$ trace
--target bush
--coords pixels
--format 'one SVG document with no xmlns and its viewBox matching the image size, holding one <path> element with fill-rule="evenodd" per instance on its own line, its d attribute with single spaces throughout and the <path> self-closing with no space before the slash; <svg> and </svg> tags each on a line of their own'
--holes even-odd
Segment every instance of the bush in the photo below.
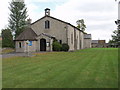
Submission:
<svg viewBox="0 0 120 90">
<path fill-rule="evenodd" d="M 52 45 L 53 45 L 53 51 L 61 51 L 62 46 L 59 42 L 55 41 L 54 41 Z"/>
<path fill-rule="evenodd" d="M 62 51 L 68 51 L 69 49 L 69 45 L 65 43 L 63 44 L 62 45 Z"/>
<path fill-rule="evenodd" d="M 14 48 L 14 43 L 12 33 L 10 29 L 2 29 L 2 34 L 1 32 L 2 36 L 2 42 L 1 40 L 2 48 L 6 47 L 13 48 Z"/>
</svg>

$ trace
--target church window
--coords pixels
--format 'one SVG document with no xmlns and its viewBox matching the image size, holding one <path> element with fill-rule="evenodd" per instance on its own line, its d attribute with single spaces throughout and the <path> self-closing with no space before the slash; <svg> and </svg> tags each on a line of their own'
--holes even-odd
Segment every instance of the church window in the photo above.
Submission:
<svg viewBox="0 0 120 90">
<path fill-rule="evenodd" d="M 73 32 L 71 35 L 71 42 L 73 45 Z"/>
<path fill-rule="evenodd" d="M 78 35 L 77 37 L 76 43 L 78 46 Z"/>
<path fill-rule="evenodd" d="M 49 29 L 50 27 L 50 21 L 46 20 L 45 23 L 45 29 Z"/>
</svg>

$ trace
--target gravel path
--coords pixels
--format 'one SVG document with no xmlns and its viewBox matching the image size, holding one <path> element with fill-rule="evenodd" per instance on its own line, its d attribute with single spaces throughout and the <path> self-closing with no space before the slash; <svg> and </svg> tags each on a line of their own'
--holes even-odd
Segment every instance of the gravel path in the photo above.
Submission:
<svg viewBox="0 0 120 90">
<path fill-rule="evenodd" d="M 7 58 L 17 56 L 21 56 L 26 57 L 29 55 L 27 53 L 7 53 L 9 54 L 4 54 L 0 55 L 3 57 L 1 58 Z M 34 55 L 30 55 L 29 56 L 33 56 Z"/>
<path fill-rule="evenodd" d="M 16 56 L 27 57 L 28 57 L 28 53 L 21 53 L 11 52 L 13 53 L 8 53 L 0 55 L 0 58 L 7 58 Z M 32 54 L 37 53 L 47 53 L 45 52 L 32 52 L 34 53 L 30 53 L 29 56 L 29 57 L 36 56 Z"/>
</svg>

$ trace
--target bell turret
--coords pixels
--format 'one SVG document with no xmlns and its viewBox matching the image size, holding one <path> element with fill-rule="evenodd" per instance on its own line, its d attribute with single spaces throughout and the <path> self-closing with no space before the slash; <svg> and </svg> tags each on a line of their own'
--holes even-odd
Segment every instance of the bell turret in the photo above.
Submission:
<svg viewBox="0 0 120 90">
<path fill-rule="evenodd" d="M 47 8 L 45 10 L 45 17 L 46 15 L 50 16 L 50 10 L 51 9 Z"/>
</svg>

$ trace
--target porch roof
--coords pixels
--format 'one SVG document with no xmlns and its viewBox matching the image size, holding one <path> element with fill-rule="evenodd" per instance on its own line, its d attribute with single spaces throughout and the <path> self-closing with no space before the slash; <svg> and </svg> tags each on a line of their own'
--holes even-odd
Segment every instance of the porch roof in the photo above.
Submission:
<svg viewBox="0 0 120 90">
<path fill-rule="evenodd" d="M 38 39 L 36 39 L 37 35 L 32 29 L 28 27 L 29 28 L 27 28 L 14 40 L 17 41 L 24 41 L 29 40 L 34 41 Z"/>
</svg>

